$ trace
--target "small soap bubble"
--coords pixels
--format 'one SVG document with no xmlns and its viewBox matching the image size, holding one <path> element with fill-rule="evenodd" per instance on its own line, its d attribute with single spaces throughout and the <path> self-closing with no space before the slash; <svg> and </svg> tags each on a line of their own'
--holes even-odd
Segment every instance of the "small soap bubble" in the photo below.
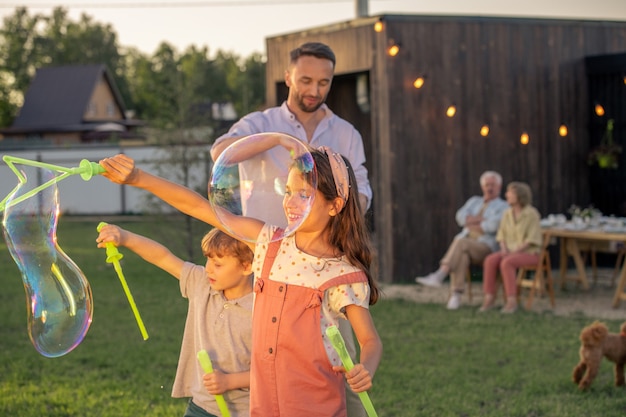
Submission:
<svg viewBox="0 0 626 417">
<path fill-rule="evenodd" d="M 3 215 L 3 231 L 8 248 L 20 271 L 26 293 L 27 321 L 29 337 L 38 352 L 47 357 L 58 357 L 70 352 L 83 340 L 91 323 L 93 311 L 93 303 L 90 285 L 81 270 L 63 251 L 57 243 L 56 231 L 59 213 L 58 191 L 56 183 L 40 191 L 34 196 L 12 206 L 11 201 L 33 190 L 37 184 L 26 181 L 21 183 L 7 201 L 7 206 Z M 41 170 L 43 182 L 55 177 L 48 169 Z"/>
<path fill-rule="evenodd" d="M 253 241 L 247 237 L 236 233 L 231 224 L 232 214 L 256 218 L 281 228 L 283 232 L 271 237 L 263 235 L 256 238 L 255 243 L 262 243 L 280 239 L 295 232 L 308 216 L 312 205 L 317 187 L 317 178 L 312 156 L 307 145 L 292 136 L 281 133 L 269 132 L 247 136 L 233 143 L 224 150 L 215 162 L 208 188 L 209 200 L 219 219 L 228 231 L 240 240 Z M 288 217 L 285 210 L 289 211 Z"/>
</svg>

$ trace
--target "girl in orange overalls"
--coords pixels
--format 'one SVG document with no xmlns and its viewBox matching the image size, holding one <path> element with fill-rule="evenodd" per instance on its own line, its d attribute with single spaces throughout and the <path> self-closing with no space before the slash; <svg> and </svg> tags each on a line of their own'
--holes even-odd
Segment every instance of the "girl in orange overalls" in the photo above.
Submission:
<svg viewBox="0 0 626 417">
<path fill-rule="evenodd" d="M 344 378 L 355 392 L 368 391 L 382 355 L 382 345 L 368 308 L 378 300 L 379 291 L 370 273 L 371 251 L 367 230 L 358 200 L 355 177 L 348 160 L 327 148 L 310 151 L 314 165 L 314 170 L 302 169 L 308 164 L 296 163 L 289 172 L 283 206 L 290 226 L 306 217 L 294 233 L 280 240 L 267 237 L 280 235 L 282 231 L 258 220 L 221 212 L 220 219 L 227 218 L 229 229 L 222 224 L 208 200 L 191 190 L 135 168 L 133 160 L 122 154 L 99 162 L 108 171 L 102 175 L 115 182 L 129 184 L 149 191 L 183 212 L 215 226 L 236 237 L 242 237 L 249 241 L 273 241 L 256 245 L 248 244 L 255 249 L 255 305 L 253 315 L 253 340 L 250 391 L 251 417 L 298 417 L 303 416 L 346 417 Z M 336 325 L 339 318 L 348 318 L 360 345 L 360 361 L 347 373 L 324 333 L 329 325 Z M 313 177 L 317 177 L 317 190 L 312 185 Z"/>
</svg>

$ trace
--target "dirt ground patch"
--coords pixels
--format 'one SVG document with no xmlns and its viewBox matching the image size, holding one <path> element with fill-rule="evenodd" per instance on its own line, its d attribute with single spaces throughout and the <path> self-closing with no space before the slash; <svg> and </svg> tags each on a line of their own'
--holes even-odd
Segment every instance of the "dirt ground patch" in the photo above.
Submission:
<svg viewBox="0 0 626 417">
<path fill-rule="evenodd" d="M 586 291 L 579 288 L 574 283 L 567 283 L 565 288 L 561 289 L 558 271 L 552 271 L 555 279 L 555 308 L 551 307 L 549 297 L 546 295 L 535 297 L 530 310 L 538 312 L 551 312 L 556 315 L 565 316 L 580 314 L 595 320 L 626 320 L 626 300 L 621 301 L 617 308 L 613 308 L 613 300 L 615 293 L 615 287 L 611 285 L 610 279 L 611 271 L 600 271 L 596 283 L 591 282 L 591 288 Z M 433 288 L 415 284 L 382 284 L 383 298 L 390 299 L 402 299 L 422 303 L 432 303 L 441 304 L 444 309 L 450 292 L 447 280 L 441 288 Z M 482 302 L 482 282 L 472 282 L 472 299 L 470 303 L 467 290 L 463 297 L 462 309 L 478 308 Z M 502 289 L 498 289 L 497 304 L 503 305 Z M 527 293 L 523 292 L 520 302 L 524 310 Z"/>
</svg>

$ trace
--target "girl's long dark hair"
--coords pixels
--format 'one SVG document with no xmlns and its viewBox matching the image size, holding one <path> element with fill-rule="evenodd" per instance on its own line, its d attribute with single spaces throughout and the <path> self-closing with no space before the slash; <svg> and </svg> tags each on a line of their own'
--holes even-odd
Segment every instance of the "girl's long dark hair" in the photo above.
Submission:
<svg viewBox="0 0 626 417">
<path fill-rule="evenodd" d="M 359 200 L 358 189 L 354 172 L 349 161 L 343 155 L 342 157 L 348 169 L 349 181 L 349 195 L 341 212 L 331 218 L 327 226 L 329 243 L 343 253 L 351 264 L 363 270 L 367 277 L 370 288 L 370 305 L 375 304 L 378 300 L 380 293 L 376 280 L 372 275 L 370 270 L 372 261 L 372 248 L 369 234 Z M 338 195 L 329 160 L 325 152 L 315 149 L 309 149 L 310 153 L 313 158 L 317 181 L 317 188 L 327 201 L 333 201 Z M 305 175 L 307 182 L 312 185 L 312 175 Z"/>
</svg>

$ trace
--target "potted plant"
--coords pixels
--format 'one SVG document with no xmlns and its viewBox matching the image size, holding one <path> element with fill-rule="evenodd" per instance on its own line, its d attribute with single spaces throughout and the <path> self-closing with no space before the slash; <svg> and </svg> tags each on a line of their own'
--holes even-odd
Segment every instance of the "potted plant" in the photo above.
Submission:
<svg viewBox="0 0 626 417">
<path fill-rule="evenodd" d="M 581 219 L 581 222 L 588 223 L 592 220 L 590 219 L 598 218 L 602 216 L 602 212 L 594 207 L 592 204 L 584 208 L 574 204 L 572 204 L 568 210 L 568 212 L 571 216 L 573 221 L 576 221 L 577 217 Z"/>
<path fill-rule="evenodd" d="M 613 137 L 614 120 L 610 118 L 607 122 L 607 127 L 599 146 L 591 150 L 588 156 L 588 164 L 593 165 L 597 164 L 600 168 L 611 169 L 617 169 L 619 164 L 618 160 L 623 148 L 614 142 Z"/>
</svg>

